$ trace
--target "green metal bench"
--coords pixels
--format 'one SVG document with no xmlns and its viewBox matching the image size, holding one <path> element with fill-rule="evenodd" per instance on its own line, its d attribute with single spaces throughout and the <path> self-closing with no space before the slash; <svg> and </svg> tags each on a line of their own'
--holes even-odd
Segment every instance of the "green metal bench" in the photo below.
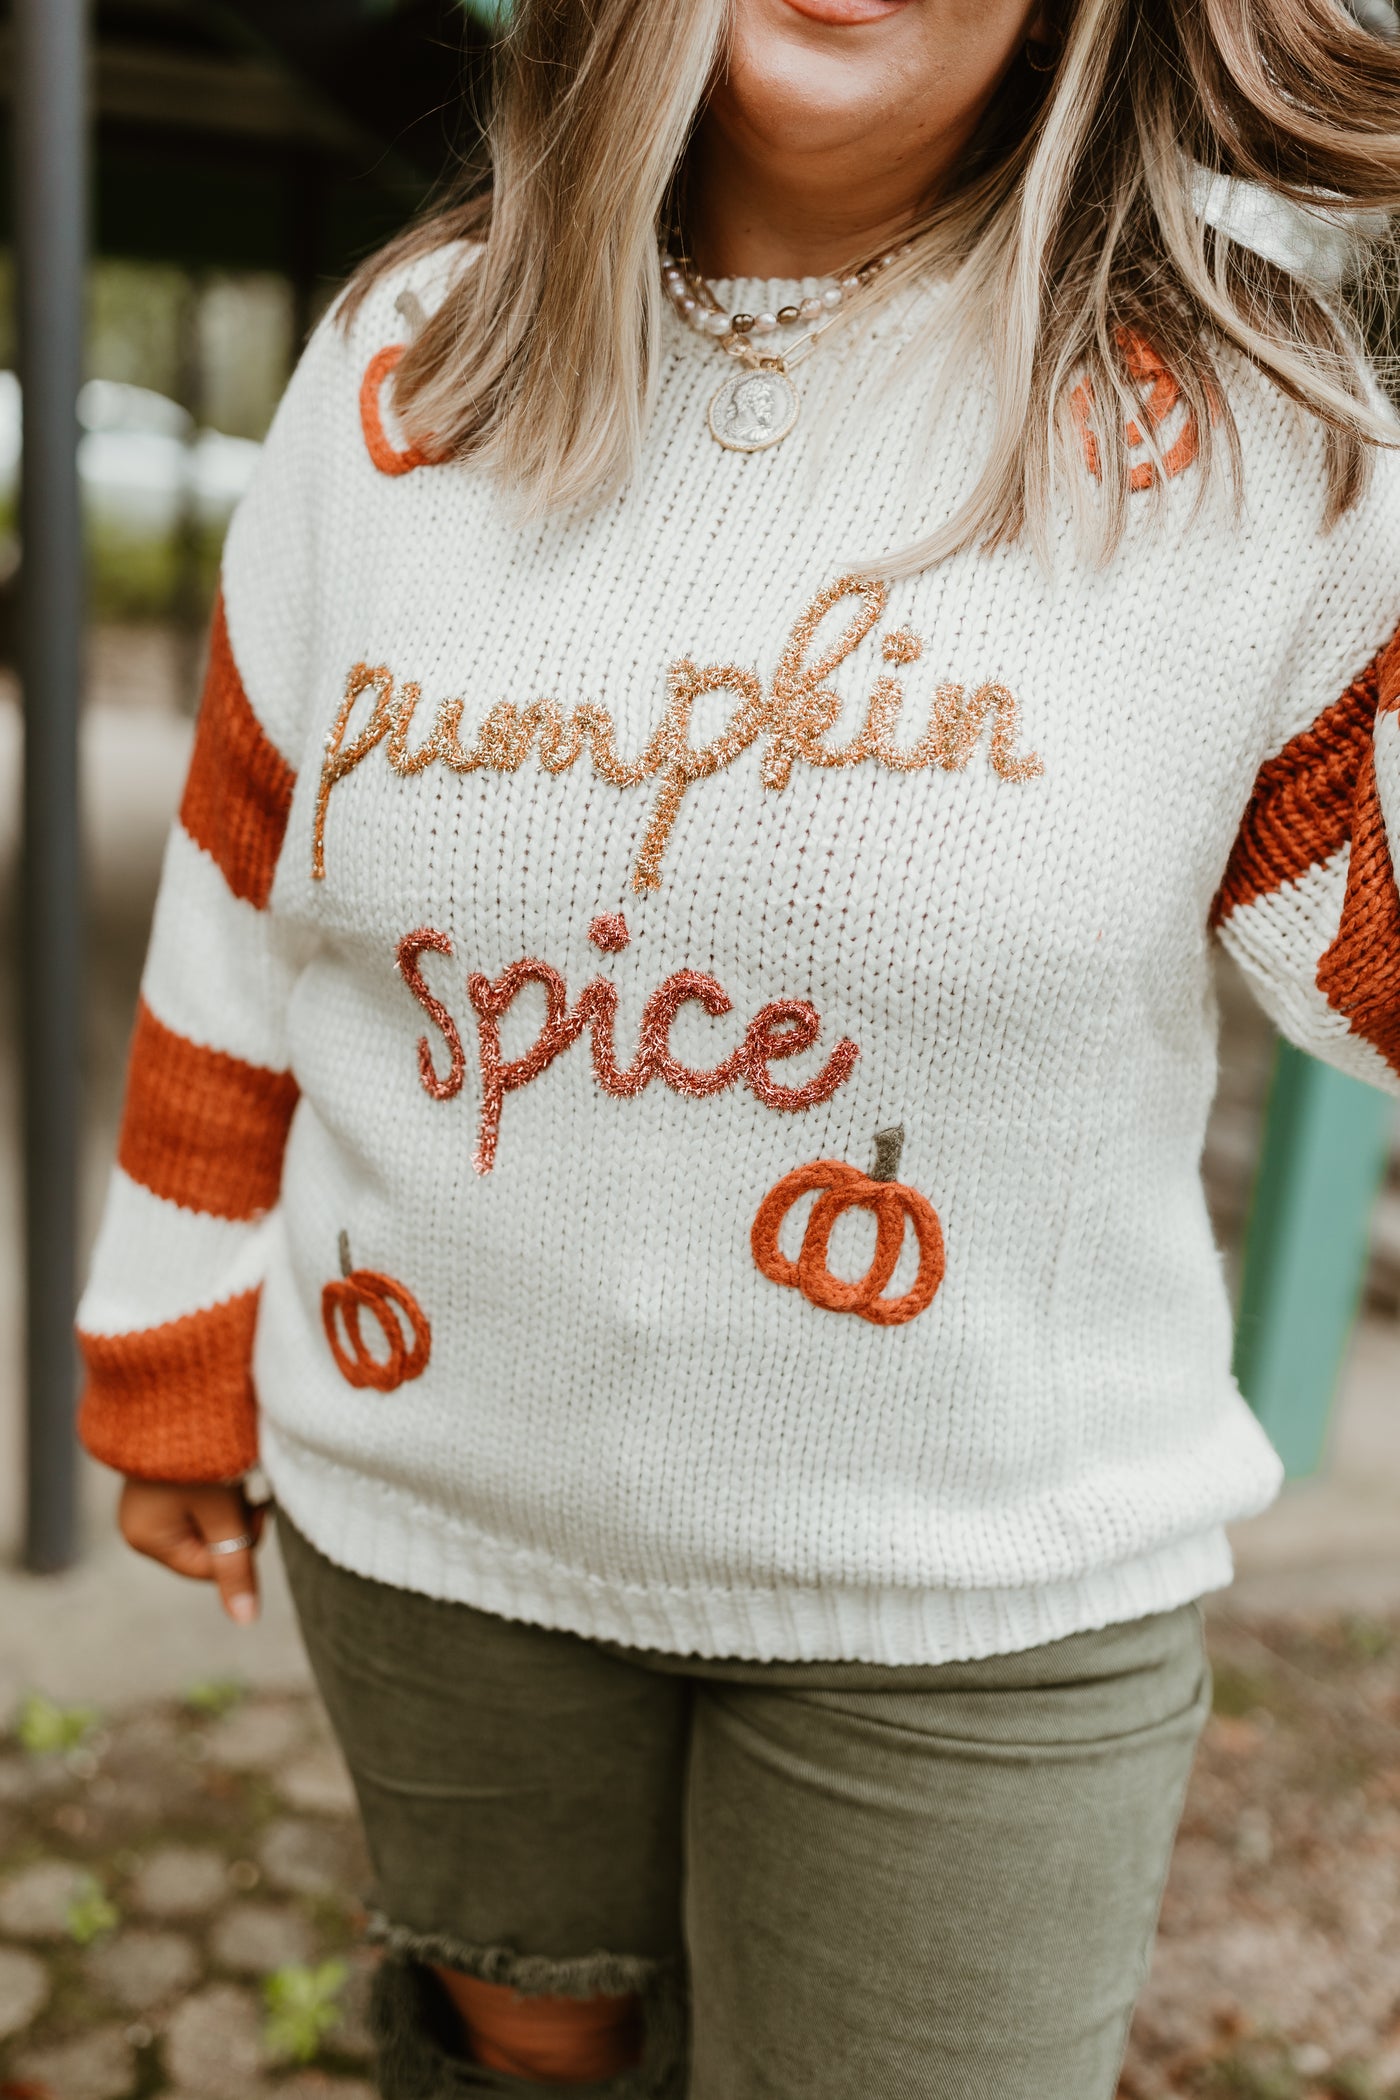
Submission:
<svg viewBox="0 0 1400 2100">
<path fill-rule="evenodd" d="M 1235 1372 L 1241 1388 L 1294 1478 L 1313 1473 L 1321 1460 L 1332 1405 L 1362 1293 L 1367 1265 L 1371 1216 L 1389 1157 L 1396 1105 L 1388 1095 L 1343 1075 L 1286 1044 L 1280 1044 L 1268 1101 L 1262 1150 L 1253 1192 L 1235 1344 Z"/>
</svg>

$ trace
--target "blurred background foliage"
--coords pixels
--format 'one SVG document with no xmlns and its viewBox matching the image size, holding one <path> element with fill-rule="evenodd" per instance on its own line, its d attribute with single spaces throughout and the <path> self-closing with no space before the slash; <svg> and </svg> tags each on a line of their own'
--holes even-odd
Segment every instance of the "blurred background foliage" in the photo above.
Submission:
<svg viewBox="0 0 1400 2100">
<path fill-rule="evenodd" d="M 510 0 L 119 0 L 93 0 L 92 257 L 81 463 L 91 562 L 92 613 L 99 622 L 164 622 L 195 636 L 207 620 L 224 529 L 303 339 L 345 275 L 456 174 L 477 150 L 490 47 Z M 19 555 L 14 526 L 21 406 L 16 381 L 9 219 L 9 6 L 0 4 L 0 375 L 0 661 L 11 656 L 13 586 Z"/>
</svg>

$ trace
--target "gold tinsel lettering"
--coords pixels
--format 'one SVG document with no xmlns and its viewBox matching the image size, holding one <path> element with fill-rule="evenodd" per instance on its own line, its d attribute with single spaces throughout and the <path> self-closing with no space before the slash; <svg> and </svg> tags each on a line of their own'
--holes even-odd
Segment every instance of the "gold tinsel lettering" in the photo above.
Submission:
<svg viewBox="0 0 1400 2100">
<path fill-rule="evenodd" d="M 907 697 L 894 668 L 875 678 L 860 728 L 842 744 L 823 741 L 842 713 L 842 697 L 827 683 L 876 628 L 888 604 L 888 588 L 879 578 L 846 576 L 824 588 L 795 623 L 767 691 L 757 673 L 733 664 L 701 666 L 684 657 L 669 667 L 665 710 L 642 751 L 631 761 L 618 754 L 613 715 L 591 700 L 566 711 L 551 697 L 491 703 L 472 744 L 462 744 L 463 697 L 444 698 L 428 736 L 415 748 L 408 741 L 422 695 L 417 680 L 397 684 L 387 666 L 354 665 L 326 742 L 313 821 L 312 874 L 325 875 L 325 825 L 332 790 L 382 742 L 393 771 L 408 778 L 439 764 L 450 771 L 516 773 L 533 757 L 543 772 L 562 775 L 586 755 L 596 778 L 621 789 L 660 779 L 632 876 L 632 889 L 640 894 L 660 887 L 663 862 L 689 789 L 728 767 L 753 744 L 761 744 L 759 775 L 765 787 L 779 792 L 789 784 L 794 764 L 838 770 L 872 762 L 896 772 L 963 771 L 989 729 L 988 760 L 1000 780 L 1027 783 L 1045 770 L 1038 754 L 1018 752 L 1019 703 L 1006 685 L 987 681 L 971 691 L 950 681 L 936 686 L 923 732 L 908 746 L 896 740 Z M 735 696 L 729 720 L 705 743 L 692 740 L 696 704 L 717 693 Z M 880 647 L 885 663 L 900 670 L 921 660 L 925 643 L 906 626 L 886 633 Z M 824 621 L 847 600 L 852 601 L 846 625 L 823 649 L 817 640 Z M 356 703 L 371 695 L 368 716 L 354 729 Z"/>
</svg>

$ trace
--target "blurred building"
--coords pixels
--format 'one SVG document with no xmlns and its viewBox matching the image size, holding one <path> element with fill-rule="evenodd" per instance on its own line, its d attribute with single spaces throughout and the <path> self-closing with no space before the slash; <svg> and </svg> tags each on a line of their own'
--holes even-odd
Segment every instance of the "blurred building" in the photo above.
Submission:
<svg viewBox="0 0 1400 2100">
<path fill-rule="evenodd" d="M 346 272 L 396 230 L 475 151 L 491 11 L 434 0 L 89 0 L 90 260 L 79 460 L 88 573 L 85 696 L 79 740 L 86 917 L 82 956 L 37 938 L 19 886 L 21 716 L 13 663 L 18 548 L 16 486 L 22 416 L 14 321 L 13 25 L 8 0 L 0 0 L 0 1102 L 0 1551 L 20 1536 L 26 1390 L 46 1420 L 62 1421 L 66 1372 L 67 1282 L 35 1322 L 33 1284 L 62 1268 L 72 1089 L 49 1060 L 26 1053 L 21 1103 L 18 1020 L 56 1011 L 65 1042 L 79 1014 L 83 1049 L 80 1244 L 89 1240 L 111 1151 L 126 1048 L 164 835 L 180 791 L 223 532 L 301 341 Z M 55 1172 L 22 1176 L 18 1134 L 38 1110 L 58 1156 Z M 27 1230 L 31 1330 L 50 1334 L 52 1362 L 43 1376 L 21 1362 Z M 59 1565 L 69 1552 L 62 1482 L 44 1491 L 59 1515 L 35 1565 Z M 40 829 L 67 838 L 66 796 Z M 36 1187 L 51 1214 L 36 1233 Z"/>
<path fill-rule="evenodd" d="M 492 7 L 439 0 L 95 0 L 91 84 L 93 139 L 91 307 L 81 457 L 97 616 L 170 619 L 193 632 L 203 626 L 224 527 L 300 343 L 337 284 L 476 151 Z M 11 162 L 8 137 L 0 141 L 0 659 L 11 655 L 7 594 L 17 559 L 14 524 L 20 417 L 9 293 Z M 10 23 L 0 6 L 0 130 L 9 130 Z"/>
</svg>

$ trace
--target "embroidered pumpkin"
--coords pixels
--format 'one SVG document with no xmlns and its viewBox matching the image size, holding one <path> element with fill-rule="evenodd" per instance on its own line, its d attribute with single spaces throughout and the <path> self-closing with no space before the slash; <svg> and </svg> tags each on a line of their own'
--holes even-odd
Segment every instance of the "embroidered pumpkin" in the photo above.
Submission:
<svg viewBox="0 0 1400 2100">
<path fill-rule="evenodd" d="M 381 1272 L 351 1267 L 348 1234 L 340 1233 L 341 1278 L 325 1284 L 322 1294 L 322 1319 L 327 1339 L 339 1371 L 352 1387 L 390 1391 L 421 1374 L 430 1358 L 431 1326 L 414 1297 L 401 1282 Z M 380 1354 L 367 1343 L 360 1322 L 366 1314 L 377 1324 L 387 1354 Z"/>
<path fill-rule="evenodd" d="M 1142 389 L 1142 422 L 1130 420 L 1125 428 L 1129 450 L 1139 450 L 1148 442 L 1146 429 L 1155 432 L 1177 408 L 1181 397 L 1181 387 L 1149 341 L 1133 331 L 1124 331 L 1118 339 L 1128 377 Z M 1071 407 L 1089 471 L 1097 480 L 1102 478 L 1101 450 L 1092 422 L 1095 406 L 1092 388 L 1082 380 L 1071 397 Z M 1199 451 L 1199 435 L 1194 418 L 1187 413 L 1174 440 L 1161 451 L 1161 470 L 1170 479 L 1190 468 Z M 1158 466 L 1153 460 L 1144 460 L 1129 468 L 1129 486 L 1134 492 L 1152 488 L 1158 480 Z"/>
<path fill-rule="evenodd" d="M 905 1135 L 901 1126 L 876 1134 L 876 1164 L 869 1175 L 843 1161 L 821 1160 L 795 1169 L 776 1184 L 760 1205 L 751 1230 L 751 1250 L 758 1269 L 774 1283 L 800 1290 L 810 1303 L 825 1310 L 855 1314 L 882 1327 L 904 1324 L 926 1309 L 942 1283 L 945 1267 L 944 1241 L 939 1218 L 925 1196 L 896 1178 Z M 834 1275 L 827 1264 L 831 1235 L 839 1216 L 853 1207 L 871 1210 L 877 1222 L 876 1246 L 866 1276 L 850 1283 Z M 779 1247 L 779 1232 L 792 1205 L 813 1190 L 820 1192 L 810 1213 L 798 1259 L 791 1261 Z M 893 1299 L 882 1296 L 899 1260 L 907 1225 L 913 1229 L 919 1252 L 918 1274 L 908 1291 Z"/>
<path fill-rule="evenodd" d="M 400 450 L 391 443 L 384 428 L 381 399 L 384 383 L 401 362 L 406 345 L 392 344 L 378 351 L 368 364 L 361 383 L 359 402 L 362 431 L 370 459 L 380 473 L 393 478 L 434 463 L 429 453 L 414 442 Z"/>
</svg>

